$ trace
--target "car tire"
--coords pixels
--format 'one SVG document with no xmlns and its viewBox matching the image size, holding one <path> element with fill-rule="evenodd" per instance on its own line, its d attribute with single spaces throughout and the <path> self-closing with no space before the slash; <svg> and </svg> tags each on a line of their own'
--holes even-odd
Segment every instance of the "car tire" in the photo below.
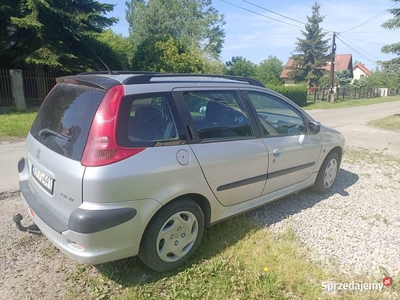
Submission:
<svg viewBox="0 0 400 300">
<path fill-rule="evenodd" d="M 314 191 L 321 194 L 328 193 L 331 189 L 336 179 L 339 168 L 340 161 L 337 152 L 330 152 L 327 156 L 322 164 L 318 173 L 317 178 L 312 189 Z"/>
<path fill-rule="evenodd" d="M 144 233 L 139 250 L 139 259 L 150 268 L 159 272 L 167 272 L 182 266 L 193 254 L 197 249 L 201 241 L 204 231 L 204 215 L 198 204 L 191 199 L 183 198 L 175 201 L 161 208 L 152 219 L 148 225 Z"/>
</svg>

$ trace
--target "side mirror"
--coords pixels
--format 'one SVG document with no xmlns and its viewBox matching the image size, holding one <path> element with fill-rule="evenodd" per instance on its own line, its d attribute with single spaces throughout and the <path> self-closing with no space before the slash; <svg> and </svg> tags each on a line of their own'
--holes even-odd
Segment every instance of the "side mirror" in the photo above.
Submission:
<svg viewBox="0 0 400 300">
<path fill-rule="evenodd" d="M 321 128 L 319 122 L 310 121 L 309 124 L 309 129 L 310 133 L 315 135 L 319 133 Z"/>
</svg>

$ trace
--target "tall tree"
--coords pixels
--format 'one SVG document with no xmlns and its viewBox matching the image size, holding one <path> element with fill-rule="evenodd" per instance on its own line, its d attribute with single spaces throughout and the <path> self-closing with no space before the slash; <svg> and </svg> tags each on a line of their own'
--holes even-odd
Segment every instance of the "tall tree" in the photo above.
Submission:
<svg viewBox="0 0 400 300">
<path fill-rule="evenodd" d="M 306 81 L 309 87 L 312 86 L 318 86 L 319 81 L 325 71 L 321 68 L 326 65 L 329 58 L 327 54 L 329 48 L 328 39 L 324 39 L 326 35 L 320 25 L 323 21 L 325 17 L 320 14 L 320 6 L 316 1 L 312 7 L 312 15 L 307 17 L 307 22 L 305 25 L 305 30 L 300 30 L 304 38 L 297 38 L 295 52 L 292 56 L 294 61 L 289 74 L 296 82 Z"/>
<path fill-rule="evenodd" d="M 171 36 L 156 37 L 149 38 L 140 44 L 133 59 L 132 64 L 133 69 L 138 70 L 174 73 L 203 73 L 203 59 L 198 53 L 189 49 L 181 42 Z"/>
<path fill-rule="evenodd" d="M 245 58 L 240 56 L 232 57 L 231 61 L 226 62 L 226 75 L 230 75 L 246 77 L 255 77 L 256 73 L 256 65 L 250 61 Z"/>
<path fill-rule="evenodd" d="M 134 51 L 133 46 L 129 39 L 121 34 L 117 34 L 111 29 L 109 29 L 104 31 L 99 35 L 97 39 L 102 43 L 106 44 L 115 54 L 123 70 L 129 70 L 131 66 L 131 61 Z"/>
<path fill-rule="evenodd" d="M 138 47 L 141 43 L 150 38 L 156 38 L 168 35 L 183 42 L 188 47 L 199 47 L 203 52 L 207 53 L 210 57 L 217 58 L 221 52 L 225 34 L 222 27 L 225 23 L 224 18 L 216 9 L 211 6 L 211 0 L 131 0 L 126 2 L 126 18 L 129 24 L 129 30 L 131 39 L 135 47 Z"/>
<path fill-rule="evenodd" d="M 20 0 L 8 20 L 7 33 L 9 39 L 0 52 L 1 67 L 22 67 L 27 65 L 38 66 L 45 66 L 78 71 L 96 68 L 104 68 L 98 61 L 93 53 L 85 44 L 90 45 L 94 48 L 104 47 L 104 44 L 100 45 L 96 39 L 96 34 L 101 32 L 105 28 L 114 24 L 118 19 L 105 17 L 104 14 L 113 10 L 113 5 L 104 4 L 91 0 Z M 0 10 L 4 11 L 3 4 Z"/>
<path fill-rule="evenodd" d="M 392 53 L 399 56 L 395 58 L 381 63 L 385 71 L 396 73 L 400 75 L 400 42 L 396 43 L 387 45 L 382 47 L 382 53 Z M 390 19 L 386 22 L 382 24 L 382 27 L 392 30 L 400 28 L 400 10 L 399 6 L 388 10 L 394 17 Z M 391 0 L 395 2 L 400 2 L 400 0 Z"/>
<path fill-rule="evenodd" d="M 14 33 L 11 27 L 11 17 L 16 15 L 16 11 L 17 5 L 17 1 L 13 0 L 2 0 L 2 3 L 0 5 L 0 56 L 6 52 L 11 47 L 12 37 Z"/>
<path fill-rule="evenodd" d="M 275 56 L 269 56 L 268 59 L 264 60 L 257 66 L 256 71 L 256 75 L 255 77 L 265 85 L 281 85 L 283 84 L 283 80 L 279 78 L 280 75 L 283 69 L 283 62 L 278 58 Z"/>
</svg>

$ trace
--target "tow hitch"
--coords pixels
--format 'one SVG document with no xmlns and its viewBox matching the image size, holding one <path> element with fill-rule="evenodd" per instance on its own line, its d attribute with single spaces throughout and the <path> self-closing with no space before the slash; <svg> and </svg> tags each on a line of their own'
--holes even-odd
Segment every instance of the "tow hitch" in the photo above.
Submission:
<svg viewBox="0 0 400 300">
<path fill-rule="evenodd" d="M 41 232 L 37 225 L 33 224 L 26 227 L 21 224 L 21 222 L 23 218 L 21 214 L 17 213 L 16 212 L 13 216 L 13 220 L 15 223 L 17 228 L 21 231 L 27 232 L 33 234 L 37 234 L 37 235 L 41 234 Z"/>
</svg>

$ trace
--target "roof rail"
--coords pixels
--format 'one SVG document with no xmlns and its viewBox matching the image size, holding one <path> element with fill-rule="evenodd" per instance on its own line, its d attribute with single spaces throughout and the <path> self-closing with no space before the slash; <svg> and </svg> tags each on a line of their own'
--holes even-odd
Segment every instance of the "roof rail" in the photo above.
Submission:
<svg viewBox="0 0 400 300">
<path fill-rule="evenodd" d="M 124 80 L 123 84 L 138 84 L 151 83 L 151 79 L 156 77 L 160 78 L 161 77 L 198 77 L 215 78 L 219 78 L 240 81 L 249 83 L 249 84 L 261 87 L 266 87 L 262 83 L 257 80 L 251 78 L 245 77 L 227 75 L 213 74 L 204 74 L 182 73 L 164 73 L 141 71 L 113 71 L 114 75 L 123 74 L 128 74 L 137 75 L 128 78 Z M 79 73 L 78 75 L 101 74 L 106 74 L 104 75 L 110 74 L 106 71 L 99 71 L 97 72 L 89 72 Z"/>
</svg>

